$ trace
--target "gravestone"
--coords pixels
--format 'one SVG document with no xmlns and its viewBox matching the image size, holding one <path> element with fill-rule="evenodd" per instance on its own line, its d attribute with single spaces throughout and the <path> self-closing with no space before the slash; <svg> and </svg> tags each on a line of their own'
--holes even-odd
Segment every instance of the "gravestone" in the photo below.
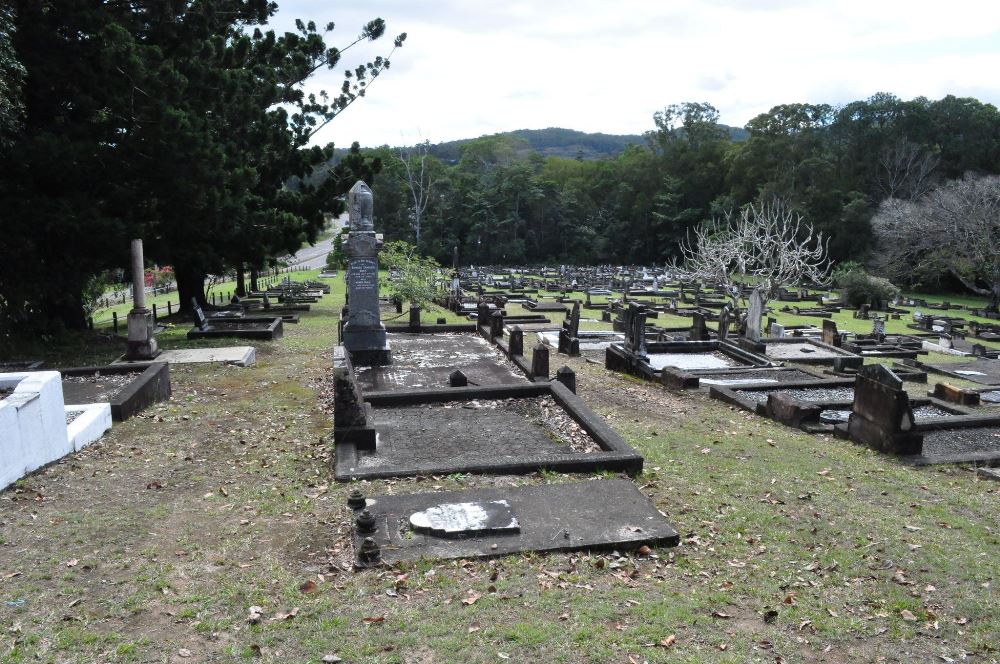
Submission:
<svg viewBox="0 0 1000 664">
<path fill-rule="evenodd" d="M 348 194 L 350 229 L 344 249 L 348 257 L 347 277 L 349 300 L 347 319 L 343 329 L 343 344 L 351 354 L 353 363 L 361 365 L 385 365 L 391 363 L 391 351 L 388 344 L 385 325 L 380 321 L 378 279 L 378 241 L 374 231 L 372 214 L 373 202 L 371 189 L 362 181 L 357 181 Z"/>
<path fill-rule="evenodd" d="M 558 352 L 572 356 L 579 356 L 579 336 L 580 304 L 575 300 L 572 310 L 567 313 L 567 319 L 563 322 L 562 327 L 559 333 L 559 345 Z"/>
<path fill-rule="evenodd" d="M 872 338 L 881 343 L 885 341 L 885 319 L 876 316 L 872 318 Z"/>
<path fill-rule="evenodd" d="M 705 341 L 709 339 L 709 334 L 706 323 L 705 316 L 699 312 L 695 312 L 692 316 L 692 326 L 689 335 L 689 340 L 694 341 Z"/>
<path fill-rule="evenodd" d="M 785 335 L 785 330 L 784 326 L 776 322 L 771 322 L 770 327 L 770 337 L 783 338 Z"/>
<path fill-rule="evenodd" d="M 127 348 L 124 360 L 133 361 L 152 360 L 161 353 L 155 338 L 155 322 L 151 311 L 145 305 L 145 277 L 142 239 L 133 239 L 131 245 L 133 296 L 133 307 L 127 317 Z"/>
<path fill-rule="evenodd" d="M 851 438 L 886 453 L 905 455 L 921 454 L 924 437 L 914 431 L 914 417 L 908 394 L 903 388 L 903 381 L 889 368 L 879 363 L 860 368 L 855 383 L 855 394 L 852 411 L 848 421 L 848 432 Z"/>
<path fill-rule="evenodd" d="M 201 330 L 207 330 L 209 327 L 209 323 L 198 302 L 196 297 L 191 297 L 194 316 L 194 320 L 195 326 Z"/>
<path fill-rule="evenodd" d="M 490 326 L 489 329 L 489 335 L 491 340 L 503 337 L 504 319 L 503 312 L 498 310 L 493 311 L 489 319 Z"/>
<path fill-rule="evenodd" d="M 730 323 L 731 307 L 727 304 L 721 309 L 718 325 L 718 331 L 717 336 L 719 341 L 725 341 L 728 337 Z"/>
<path fill-rule="evenodd" d="M 841 339 L 836 322 L 829 319 L 823 319 L 822 339 L 823 343 L 837 347 L 841 347 Z"/>
<path fill-rule="evenodd" d="M 642 306 L 632 302 L 621 312 L 624 320 L 625 346 L 627 350 L 636 355 L 643 356 L 647 354 L 645 338 L 645 312 Z"/>
<path fill-rule="evenodd" d="M 749 299 L 749 305 L 747 317 L 746 338 L 754 342 L 759 342 L 761 338 L 761 319 L 763 315 L 764 303 L 763 296 L 759 290 L 754 290 Z"/>
</svg>

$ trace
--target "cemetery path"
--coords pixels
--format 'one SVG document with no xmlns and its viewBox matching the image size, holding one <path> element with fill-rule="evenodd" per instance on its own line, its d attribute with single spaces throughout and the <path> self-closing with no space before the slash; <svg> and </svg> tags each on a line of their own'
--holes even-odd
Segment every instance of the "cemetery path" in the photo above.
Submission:
<svg viewBox="0 0 1000 664">
<path fill-rule="evenodd" d="M 998 658 L 1000 598 L 995 590 L 1000 563 L 996 488 L 965 467 L 909 468 L 852 443 L 796 432 L 694 393 L 671 393 L 658 386 L 607 372 L 602 366 L 553 355 L 553 368 L 566 363 L 576 371 L 580 395 L 647 458 L 637 484 L 682 534 L 679 548 L 624 555 L 609 551 L 514 556 L 492 560 L 427 561 L 358 573 L 350 570 L 348 486 L 333 482 L 325 381 L 343 283 L 334 280 L 334 291 L 275 343 L 260 343 L 256 367 L 174 366 L 172 399 L 114 427 L 100 442 L 22 480 L 0 495 L 0 660 L 54 662 L 317 662 L 333 654 L 349 662 L 935 661 Z M 593 476 L 542 473 L 524 477 L 454 476 L 371 481 L 359 484 L 370 495 L 576 481 Z M 181 328 L 163 334 L 165 347 L 186 346 Z M 86 350 L 110 359 L 116 347 Z"/>
</svg>

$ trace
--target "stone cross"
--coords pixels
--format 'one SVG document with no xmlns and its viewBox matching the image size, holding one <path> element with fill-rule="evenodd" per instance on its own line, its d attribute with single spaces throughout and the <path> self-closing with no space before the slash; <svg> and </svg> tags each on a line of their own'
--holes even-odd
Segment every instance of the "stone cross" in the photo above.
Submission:
<svg viewBox="0 0 1000 664">
<path fill-rule="evenodd" d="M 391 363 L 391 352 L 388 345 L 385 328 L 380 319 L 379 308 L 378 263 L 378 241 L 374 231 L 372 215 L 373 201 L 371 189 L 362 181 L 358 181 L 348 193 L 350 224 L 350 231 L 344 248 L 349 260 L 346 274 L 348 285 L 348 312 L 343 331 L 343 342 L 356 365 L 385 365 Z"/>
<path fill-rule="evenodd" d="M 763 295 L 759 290 L 755 289 L 750 297 L 747 318 L 747 328 L 746 335 L 748 339 L 755 342 L 759 342 L 761 338 L 761 319 L 763 315 L 764 303 Z"/>
</svg>

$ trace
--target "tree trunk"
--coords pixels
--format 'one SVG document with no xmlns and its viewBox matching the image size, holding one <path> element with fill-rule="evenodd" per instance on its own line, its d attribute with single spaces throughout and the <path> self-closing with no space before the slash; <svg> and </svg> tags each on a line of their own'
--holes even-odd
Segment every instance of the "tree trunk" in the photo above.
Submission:
<svg viewBox="0 0 1000 664">
<path fill-rule="evenodd" d="M 180 302 L 180 312 L 189 314 L 193 312 L 192 298 L 195 298 L 199 305 L 204 308 L 208 306 L 204 289 L 205 274 L 200 270 L 175 266 L 175 274 Z"/>
<path fill-rule="evenodd" d="M 87 321 L 83 306 L 83 300 L 81 294 L 64 291 L 46 298 L 39 303 L 42 310 L 48 313 L 51 320 L 56 321 L 71 330 L 82 330 L 87 328 Z"/>
<path fill-rule="evenodd" d="M 992 286 L 989 305 L 988 304 L 987 311 L 996 313 L 1000 313 L 1000 282 L 995 282 Z"/>
<path fill-rule="evenodd" d="M 243 263 L 241 261 L 237 266 L 237 278 L 236 295 L 241 298 L 245 297 L 247 293 L 245 279 L 245 271 Z"/>
<path fill-rule="evenodd" d="M 258 286 L 258 270 L 255 268 L 250 268 L 250 287 L 251 291 L 256 292 L 260 290 Z"/>
</svg>

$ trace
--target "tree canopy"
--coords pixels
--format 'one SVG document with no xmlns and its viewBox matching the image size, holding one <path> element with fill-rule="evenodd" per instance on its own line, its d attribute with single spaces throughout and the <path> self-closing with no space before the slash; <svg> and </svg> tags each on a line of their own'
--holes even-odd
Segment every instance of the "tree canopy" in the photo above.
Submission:
<svg viewBox="0 0 1000 664">
<path fill-rule="evenodd" d="M 14 42 L 17 59 L 26 71 L 23 126 L 15 133 L 0 172 L 0 205 L 5 211 L 5 240 L 17 249 L 0 266 L 0 320 L 7 324 L 56 320 L 75 327 L 83 325 L 82 297 L 87 281 L 102 270 L 127 265 L 128 238 L 143 237 L 148 259 L 175 267 L 182 304 L 204 299 L 204 275 L 229 269 L 258 268 L 316 238 L 326 212 L 342 212 L 341 196 L 358 177 L 371 178 L 381 165 L 355 148 L 323 182 L 286 186 L 292 176 L 303 177 L 332 156 L 332 148 L 310 145 L 315 133 L 360 98 L 390 63 L 388 55 L 343 71 L 343 83 L 338 91 L 306 94 L 302 84 L 317 70 L 340 68 L 353 45 L 382 38 L 387 27 L 382 19 L 371 20 L 341 49 L 326 43 L 335 25 L 298 21 L 295 31 L 279 34 L 265 28 L 278 6 L 266 0 L 182 0 L 167 2 L 99 3 L 16 1 Z M 406 40 L 403 33 L 395 38 L 389 54 Z"/>
</svg>

